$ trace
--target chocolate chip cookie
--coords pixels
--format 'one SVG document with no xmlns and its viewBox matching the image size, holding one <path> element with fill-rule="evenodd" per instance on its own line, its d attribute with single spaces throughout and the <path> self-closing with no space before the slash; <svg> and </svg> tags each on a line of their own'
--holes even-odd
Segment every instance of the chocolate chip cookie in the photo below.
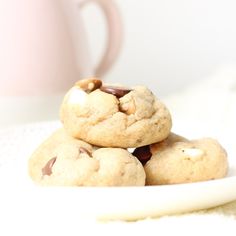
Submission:
<svg viewBox="0 0 236 236">
<path fill-rule="evenodd" d="M 149 161 L 153 154 L 156 154 L 176 142 L 181 141 L 187 141 L 187 139 L 174 133 L 170 133 L 168 137 L 162 141 L 157 143 L 136 148 L 133 153 L 133 155 L 137 157 L 140 162 L 144 165 L 145 165 L 147 161 Z"/>
<path fill-rule="evenodd" d="M 72 136 L 83 140 L 94 145 L 106 147 L 119 147 L 124 148 L 133 147 L 137 147 L 146 145 L 164 140 L 169 135 L 172 124 L 170 113 L 164 104 L 158 99 L 157 99 L 149 89 L 143 86 L 137 86 L 133 88 L 128 88 L 121 86 L 107 85 L 103 85 L 100 80 L 93 78 L 79 81 L 68 92 L 65 96 L 60 109 L 60 117 L 65 129 Z"/>
<path fill-rule="evenodd" d="M 146 184 L 149 185 L 176 184 L 211 180 L 225 177 L 227 173 L 228 167 L 227 154 L 226 152 L 219 142 L 211 138 L 204 138 L 196 140 L 188 140 L 180 136 L 172 134 L 167 140 L 149 146 L 150 155 L 148 160 L 145 160 L 144 167 L 146 174 Z M 143 154 L 140 150 L 136 150 L 136 156 L 140 159 Z"/>
<path fill-rule="evenodd" d="M 124 149 L 118 148 L 97 148 L 87 143 L 69 136 L 64 129 L 59 129 L 54 133 L 43 143 L 38 147 L 29 160 L 29 173 L 32 179 L 37 183 L 41 185 L 52 186 L 141 186 L 145 185 L 145 173 L 142 165 L 134 156 Z"/>
</svg>

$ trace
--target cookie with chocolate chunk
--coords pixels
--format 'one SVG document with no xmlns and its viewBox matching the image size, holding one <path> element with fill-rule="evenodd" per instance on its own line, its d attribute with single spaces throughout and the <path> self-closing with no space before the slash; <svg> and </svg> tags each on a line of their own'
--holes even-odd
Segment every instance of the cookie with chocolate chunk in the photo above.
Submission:
<svg viewBox="0 0 236 236">
<path fill-rule="evenodd" d="M 157 143 L 136 148 L 133 152 L 132 154 L 137 157 L 140 162 L 144 165 L 149 161 L 153 154 L 155 154 L 155 155 L 159 152 L 160 152 L 169 146 L 173 145 L 175 142 L 182 141 L 187 141 L 187 139 L 174 133 L 170 133 L 168 137 L 162 141 Z"/>
<path fill-rule="evenodd" d="M 60 109 L 60 117 L 64 127 L 71 136 L 78 138 L 94 145 L 106 147 L 119 147 L 123 148 L 132 147 L 138 147 L 161 141 L 169 135 L 172 124 L 170 113 L 164 104 L 159 99 L 158 100 L 148 88 L 141 86 L 137 86 L 133 88 L 128 88 L 121 86 L 117 86 L 103 85 L 101 81 L 94 78 L 78 81 L 73 88 L 71 88 L 65 96 Z"/>
<path fill-rule="evenodd" d="M 145 183 L 145 173 L 142 165 L 134 156 L 124 149 L 118 148 L 97 148 L 87 143 L 69 136 L 64 129 L 59 129 L 48 138 L 45 142 L 40 145 L 30 158 L 28 167 L 31 178 L 37 183 L 41 185 L 52 186 L 143 186 Z"/>
<path fill-rule="evenodd" d="M 204 138 L 196 140 L 188 140 L 180 136 L 172 134 L 167 139 L 162 142 L 154 144 L 149 146 L 150 155 L 148 160 L 145 160 L 144 167 L 146 174 L 146 185 L 176 184 L 203 181 L 221 178 L 226 176 L 228 168 L 227 153 L 217 140 L 210 138 Z M 135 154 L 139 160 L 146 154 L 137 149 Z"/>
</svg>

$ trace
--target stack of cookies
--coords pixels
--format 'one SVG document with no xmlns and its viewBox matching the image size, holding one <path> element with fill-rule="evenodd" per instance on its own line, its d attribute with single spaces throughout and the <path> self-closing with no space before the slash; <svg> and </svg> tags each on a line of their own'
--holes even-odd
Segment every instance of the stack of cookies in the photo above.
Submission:
<svg viewBox="0 0 236 236">
<path fill-rule="evenodd" d="M 61 106 L 60 115 L 63 127 L 56 131 L 43 143 L 35 151 L 29 161 L 29 173 L 33 180 L 40 185 L 59 186 L 138 186 L 182 183 L 209 180 L 224 177 L 227 173 L 228 166 L 226 153 L 222 146 L 215 140 L 211 138 L 207 138 L 196 140 L 189 140 L 171 132 L 172 122 L 170 113 L 165 105 L 147 88 L 143 86 L 128 88 L 123 86 L 103 85 L 101 80 L 93 78 L 78 81 L 68 92 L 65 96 Z"/>
</svg>

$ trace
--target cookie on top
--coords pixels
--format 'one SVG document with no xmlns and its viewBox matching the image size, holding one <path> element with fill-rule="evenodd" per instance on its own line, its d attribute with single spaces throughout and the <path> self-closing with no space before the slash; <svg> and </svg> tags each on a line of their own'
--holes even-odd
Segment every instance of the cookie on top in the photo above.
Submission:
<svg viewBox="0 0 236 236">
<path fill-rule="evenodd" d="M 70 135 L 74 137 L 85 141 L 94 145 L 106 147 L 119 147 L 124 148 L 137 147 L 146 145 L 164 140 L 169 134 L 172 126 L 172 122 L 170 113 L 166 106 L 158 99 L 157 99 L 149 89 L 143 86 L 137 86 L 132 88 L 128 88 L 121 86 L 103 85 L 102 81 L 94 78 L 79 81 L 68 91 L 63 100 L 60 111 L 60 118 L 65 128 Z"/>
</svg>

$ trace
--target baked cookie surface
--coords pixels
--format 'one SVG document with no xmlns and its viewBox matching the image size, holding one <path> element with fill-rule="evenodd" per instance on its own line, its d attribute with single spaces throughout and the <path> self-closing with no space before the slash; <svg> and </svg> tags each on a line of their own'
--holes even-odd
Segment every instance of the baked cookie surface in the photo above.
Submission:
<svg viewBox="0 0 236 236">
<path fill-rule="evenodd" d="M 60 109 L 60 117 L 65 129 L 72 136 L 83 140 L 94 145 L 106 147 L 120 147 L 125 148 L 142 146 L 161 141 L 169 135 L 172 124 L 170 113 L 164 104 L 152 94 L 150 90 L 142 86 L 137 86 L 131 89 L 121 87 L 107 86 L 103 86 L 101 80 L 91 79 L 86 79 L 78 82 L 65 96 Z"/>
<path fill-rule="evenodd" d="M 158 152 L 160 152 L 170 146 L 176 142 L 181 141 L 187 141 L 187 139 L 183 137 L 171 132 L 167 138 L 160 142 L 144 146 L 136 148 L 133 152 L 132 154 L 137 157 L 140 162 L 144 165 L 149 161 L 153 154 L 157 155 Z"/>
<path fill-rule="evenodd" d="M 53 186 L 141 186 L 145 185 L 145 173 L 141 164 L 134 156 L 124 149 L 118 148 L 98 148 L 79 140 L 72 138 L 66 133 L 64 129 L 60 129 L 54 133 L 43 143 L 38 147 L 29 160 L 29 174 L 34 181 L 40 185 Z"/>
<path fill-rule="evenodd" d="M 146 174 L 146 184 L 149 185 L 176 184 L 211 180 L 225 177 L 227 173 L 228 168 L 227 153 L 219 143 L 219 142 L 211 138 L 206 138 L 195 140 L 184 140 L 180 135 L 170 139 L 159 144 L 151 145 L 150 150 L 152 154 L 150 160 L 146 163 L 144 167 Z"/>
</svg>

